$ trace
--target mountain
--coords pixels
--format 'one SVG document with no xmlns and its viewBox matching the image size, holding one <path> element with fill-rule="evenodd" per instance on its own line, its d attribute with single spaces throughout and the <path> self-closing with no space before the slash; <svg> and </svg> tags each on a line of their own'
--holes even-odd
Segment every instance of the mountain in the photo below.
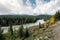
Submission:
<svg viewBox="0 0 60 40">
<path fill-rule="evenodd" d="M 44 15 L 37 15 L 37 17 L 45 17 L 50 16 L 52 15 L 48 15 L 42 14 Z"/>
</svg>

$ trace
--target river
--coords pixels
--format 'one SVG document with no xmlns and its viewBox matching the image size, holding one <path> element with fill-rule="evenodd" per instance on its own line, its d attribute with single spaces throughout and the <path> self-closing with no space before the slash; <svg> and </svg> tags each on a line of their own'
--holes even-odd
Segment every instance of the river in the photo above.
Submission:
<svg viewBox="0 0 60 40">
<path fill-rule="evenodd" d="M 37 20 L 35 23 L 23 24 L 23 27 L 26 28 L 27 28 L 39 25 L 39 22 L 43 22 L 43 20 Z M 0 27 L 4 30 L 3 33 L 4 33 L 8 32 L 9 26 L 5 26 L 7 27 Z M 22 25 L 15 25 L 14 27 L 13 25 L 13 30 L 18 30 L 18 28 Z"/>
</svg>

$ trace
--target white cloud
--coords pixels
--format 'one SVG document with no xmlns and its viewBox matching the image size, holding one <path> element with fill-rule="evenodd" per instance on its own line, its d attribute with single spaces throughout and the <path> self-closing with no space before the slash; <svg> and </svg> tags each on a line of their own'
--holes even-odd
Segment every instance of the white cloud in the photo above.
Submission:
<svg viewBox="0 0 60 40">
<path fill-rule="evenodd" d="M 45 14 L 54 14 L 55 11 L 57 7 L 56 6 L 57 1 L 55 0 L 51 1 L 50 2 L 45 4 L 41 3 L 41 5 L 37 5 L 37 6 L 34 11 L 34 12 L 43 14 L 47 13 Z"/>
<path fill-rule="evenodd" d="M 23 5 L 23 1 L 21 0 L 0 0 L 0 5 L 1 3 L 0 8 L 0 14 L 8 13 L 9 15 L 9 13 L 12 14 L 12 13 L 17 14 L 25 14 L 34 15 L 36 13 L 38 14 L 36 15 L 41 14 L 52 14 L 50 15 L 55 14 L 56 11 L 60 9 L 59 5 L 58 7 L 59 2 L 58 4 L 59 0 L 51 0 L 51 1 L 47 3 L 42 3 L 44 2 L 40 0 L 36 0 L 36 7 L 33 9 L 30 2 L 29 1 L 29 0 L 26 1 L 26 4 L 28 5 Z M 4 6 L 1 6 L 2 5 Z M 2 7 L 3 7 L 3 8 L 2 9 Z"/>
</svg>

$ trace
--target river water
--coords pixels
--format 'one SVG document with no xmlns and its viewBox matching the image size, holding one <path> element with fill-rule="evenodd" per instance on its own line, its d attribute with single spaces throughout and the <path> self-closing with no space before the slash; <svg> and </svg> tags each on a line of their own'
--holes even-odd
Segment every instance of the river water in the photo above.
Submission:
<svg viewBox="0 0 60 40">
<path fill-rule="evenodd" d="M 23 25 L 24 28 L 27 28 L 39 25 L 39 22 L 42 22 L 42 20 L 36 20 L 38 21 L 34 23 L 24 24 Z M 9 26 L 5 27 L 0 27 L 4 30 L 3 33 L 4 33 L 8 32 Z M 14 27 L 13 25 L 13 30 L 18 30 L 18 28 L 22 25 L 15 25 Z"/>
</svg>

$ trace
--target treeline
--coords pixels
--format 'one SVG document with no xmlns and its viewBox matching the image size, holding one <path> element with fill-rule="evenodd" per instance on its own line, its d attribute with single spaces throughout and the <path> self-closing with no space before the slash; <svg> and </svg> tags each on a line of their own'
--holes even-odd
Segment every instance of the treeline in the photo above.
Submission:
<svg viewBox="0 0 60 40">
<path fill-rule="evenodd" d="M 58 10 L 54 16 L 56 20 L 56 21 L 60 20 L 60 10 Z"/>
<path fill-rule="evenodd" d="M 0 15 L 0 27 L 5 26 L 9 26 L 10 22 L 12 22 L 12 25 L 17 25 L 29 23 L 32 23 L 37 22 L 35 21 L 41 18 L 34 16 L 16 16 L 10 15 L 12 16 L 6 15 L 2 15 L 4 16 Z"/>
</svg>

